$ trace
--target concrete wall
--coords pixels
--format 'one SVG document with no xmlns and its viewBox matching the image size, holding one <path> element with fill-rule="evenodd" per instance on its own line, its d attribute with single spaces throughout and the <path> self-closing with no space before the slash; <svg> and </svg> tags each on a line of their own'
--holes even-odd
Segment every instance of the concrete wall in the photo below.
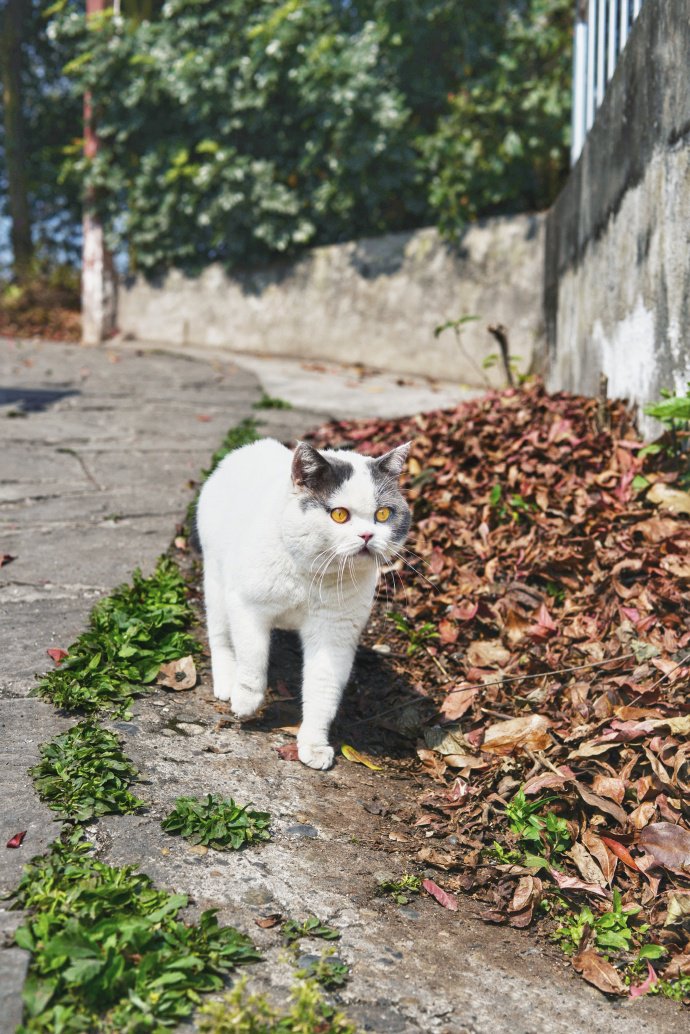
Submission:
<svg viewBox="0 0 690 1034">
<path fill-rule="evenodd" d="M 624 396 L 639 404 L 658 400 L 661 389 L 683 390 L 690 377 L 690 3 L 686 0 L 647 0 L 633 29 L 579 161 L 547 219 L 545 273 L 546 362 L 550 387 L 597 394 L 600 372 L 608 375 L 610 396 Z M 643 431 L 654 431 L 654 421 L 641 417 Z"/>
<path fill-rule="evenodd" d="M 542 338 L 543 219 L 534 215 L 490 220 L 467 229 L 457 250 L 450 249 L 432 228 L 314 249 L 293 264 L 229 276 L 216 265 L 194 280 L 174 271 L 158 286 L 140 279 L 120 286 L 117 324 L 122 333 L 136 339 L 199 346 L 223 346 L 238 351 L 334 360 L 480 385 L 486 378 L 481 362 L 498 348 L 485 326 L 498 321 L 509 327 L 511 351 L 520 360 L 520 369 L 527 369 Z M 433 327 L 463 314 L 479 315 L 479 321 L 465 325 L 460 350 L 450 331 L 434 340 Z M 487 375 L 495 383 L 504 383 L 498 370 Z"/>
</svg>

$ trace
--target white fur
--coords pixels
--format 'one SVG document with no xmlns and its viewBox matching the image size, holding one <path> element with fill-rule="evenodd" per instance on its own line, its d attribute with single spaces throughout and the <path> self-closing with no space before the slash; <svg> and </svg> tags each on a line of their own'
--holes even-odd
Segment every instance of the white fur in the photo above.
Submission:
<svg viewBox="0 0 690 1034">
<path fill-rule="evenodd" d="M 229 701 L 238 718 L 251 716 L 262 704 L 266 690 L 270 633 L 273 628 L 297 630 L 301 638 L 304 657 L 302 698 L 303 717 L 298 736 L 299 760 L 316 769 L 329 768 L 334 758 L 327 736 L 349 676 L 358 640 L 369 615 L 377 581 L 378 560 L 388 559 L 392 548 L 390 528 L 373 517 L 382 499 L 377 499 L 370 460 L 351 452 L 323 452 L 323 457 L 344 459 L 354 467 L 354 473 L 323 506 L 308 505 L 311 497 L 291 476 L 293 453 L 275 440 L 265 439 L 231 453 L 207 480 L 200 495 L 197 518 L 204 559 L 204 585 L 215 697 Z M 345 507 L 352 518 L 342 525 L 332 519 L 327 508 Z M 369 552 L 362 554 L 363 534 L 371 533 Z M 400 466 L 407 448 L 400 447 Z"/>
</svg>

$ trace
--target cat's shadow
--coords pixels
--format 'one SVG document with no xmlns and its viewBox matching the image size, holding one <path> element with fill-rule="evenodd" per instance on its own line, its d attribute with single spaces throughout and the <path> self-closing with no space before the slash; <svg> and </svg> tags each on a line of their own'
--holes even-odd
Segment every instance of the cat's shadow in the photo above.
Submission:
<svg viewBox="0 0 690 1034">
<path fill-rule="evenodd" d="M 331 741 L 336 748 L 345 743 L 377 756 L 406 757 L 414 752 L 415 730 L 411 729 L 404 733 L 395 727 L 396 712 L 414 697 L 414 691 L 405 678 L 395 671 L 385 656 L 360 645 L 358 649 L 352 674 L 331 733 Z M 301 707 L 302 653 L 298 635 L 292 632 L 274 631 L 272 635 L 268 679 L 270 690 L 269 702 L 256 722 L 256 726 L 267 730 L 296 727 L 300 723 Z"/>
</svg>

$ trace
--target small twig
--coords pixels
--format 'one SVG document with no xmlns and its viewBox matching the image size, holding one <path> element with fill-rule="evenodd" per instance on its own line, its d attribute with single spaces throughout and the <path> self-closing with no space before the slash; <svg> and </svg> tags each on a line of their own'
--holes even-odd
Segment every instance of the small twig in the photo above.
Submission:
<svg viewBox="0 0 690 1034">
<path fill-rule="evenodd" d="M 502 719 L 510 720 L 514 718 L 514 715 L 510 715 L 499 711 L 488 708 L 482 707 L 480 709 L 482 713 L 495 717 Z"/>
<path fill-rule="evenodd" d="M 495 339 L 498 343 L 507 380 L 510 387 L 514 388 L 515 386 L 513 374 L 510 363 L 510 358 L 508 336 L 508 330 L 502 323 L 487 325 L 487 330 Z"/>
<path fill-rule="evenodd" d="M 536 764 L 549 770 L 560 777 L 565 778 L 563 773 L 559 771 L 553 763 L 541 753 L 538 754 L 523 746 L 524 753 Z"/>
<path fill-rule="evenodd" d="M 602 661 L 529 675 L 514 676 L 491 681 L 460 686 L 447 692 L 446 696 L 469 689 L 483 689 L 493 685 L 502 685 L 506 683 L 524 680 L 530 680 L 582 670 L 592 669 L 616 662 L 634 658 L 636 654 L 632 653 L 621 655 Z M 394 713 L 403 708 L 411 705 L 407 702 L 392 706 L 365 719 L 361 719 L 354 724 L 367 724 L 376 720 Z"/>
<path fill-rule="evenodd" d="M 599 393 L 597 399 L 596 424 L 599 431 L 604 431 L 609 428 L 610 423 L 607 405 L 608 393 L 608 378 L 604 373 L 600 373 L 599 384 Z"/>
<path fill-rule="evenodd" d="M 630 702 L 629 706 L 631 706 L 644 695 L 652 691 L 674 672 L 685 665 L 690 659 L 690 654 L 687 654 L 682 660 L 666 673 L 662 674 L 660 678 L 649 687 L 643 690 L 634 697 Z"/>
<path fill-rule="evenodd" d="M 530 680 L 582 670 L 591 669 L 627 659 L 635 658 L 635 653 L 631 653 L 610 658 L 606 660 L 533 674 L 513 676 L 474 684 L 464 684 L 449 691 L 447 695 L 475 688 L 481 689 L 494 685 L 502 685 L 506 683 L 525 680 Z"/>
<path fill-rule="evenodd" d="M 447 670 L 440 660 L 430 651 L 427 645 L 423 643 L 423 646 L 428 655 L 438 668 L 446 680 L 448 682 L 452 681 L 452 678 Z"/>
</svg>

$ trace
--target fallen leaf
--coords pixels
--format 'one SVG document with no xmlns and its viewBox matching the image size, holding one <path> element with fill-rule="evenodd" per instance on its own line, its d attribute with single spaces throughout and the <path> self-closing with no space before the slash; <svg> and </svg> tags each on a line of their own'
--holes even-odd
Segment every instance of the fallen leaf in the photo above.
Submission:
<svg viewBox="0 0 690 1034">
<path fill-rule="evenodd" d="M 642 871 L 637 864 L 625 845 L 624 845 L 613 839 L 601 834 L 600 839 L 628 868 L 638 872 Z"/>
<path fill-rule="evenodd" d="M 672 823 L 666 822 L 652 823 L 644 828 L 638 833 L 637 843 L 651 856 L 655 863 L 679 875 L 687 875 L 690 871 L 690 831 Z"/>
<path fill-rule="evenodd" d="M 673 957 L 666 965 L 661 973 L 662 978 L 668 980 L 673 979 L 677 979 L 681 976 L 690 975 L 690 953 L 682 953 Z"/>
<path fill-rule="evenodd" d="M 494 724 L 487 729 L 481 749 L 486 752 L 504 755 L 509 754 L 517 748 L 521 748 L 533 750 L 542 750 L 549 746 L 552 742 L 548 732 L 552 725 L 551 721 L 542 715 L 535 714 L 528 716 L 515 718 Z"/>
<path fill-rule="evenodd" d="M 600 867 L 585 846 L 577 840 L 568 852 L 584 881 L 589 883 L 598 885 L 603 887 L 607 885 L 607 881 Z"/>
<path fill-rule="evenodd" d="M 6 847 L 12 849 L 20 847 L 26 835 L 27 831 L 26 830 L 17 833 L 11 837 L 6 843 Z"/>
<path fill-rule="evenodd" d="M 647 959 L 648 974 L 644 982 L 638 985 L 631 986 L 629 993 L 630 998 L 634 998 L 646 995 L 658 981 L 658 978 L 656 973 L 648 960 Z"/>
<path fill-rule="evenodd" d="M 594 778 L 592 786 L 594 793 L 613 800 L 619 805 L 622 804 L 625 794 L 625 783 L 621 778 L 604 776 L 597 774 Z"/>
<path fill-rule="evenodd" d="M 523 792 L 528 796 L 536 794 L 545 789 L 552 789 L 561 788 L 568 782 L 574 779 L 575 774 L 569 766 L 563 765 L 559 767 L 558 773 L 549 771 L 540 773 L 528 780 L 523 787 Z"/>
<path fill-rule="evenodd" d="M 607 884 L 610 886 L 614 878 L 618 861 L 618 857 L 604 844 L 600 837 L 593 833 L 590 829 L 585 829 L 581 836 L 583 844 L 596 860 L 603 874 Z"/>
<path fill-rule="evenodd" d="M 447 720 L 456 720 L 466 713 L 472 706 L 477 695 L 480 691 L 476 688 L 471 689 L 457 689 L 450 692 L 446 697 L 441 706 L 441 712 Z"/>
<path fill-rule="evenodd" d="M 457 911 L 458 907 L 457 900 L 454 895 L 446 892 L 430 879 L 425 879 L 422 884 L 423 888 L 440 904 L 447 909 L 453 911 Z"/>
<path fill-rule="evenodd" d="M 646 494 L 646 501 L 656 504 L 672 513 L 683 513 L 690 514 L 690 493 L 674 488 L 662 482 L 656 482 Z"/>
<path fill-rule="evenodd" d="M 510 651 L 503 646 L 500 640 L 472 642 L 467 651 L 467 658 L 470 664 L 476 667 L 485 668 L 489 668 L 494 665 L 505 666 L 509 661 L 511 657 Z"/>
<path fill-rule="evenodd" d="M 690 893 L 676 893 L 669 894 L 667 902 L 667 912 L 664 924 L 665 927 L 674 925 L 681 922 L 690 917 Z"/>
<path fill-rule="evenodd" d="M 0 568 L 14 561 L 18 557 L 5 553 L 0 555 Z"/>
<path fill-rule="evenodd" d="M 210 422 L 212 418 L 209 414 L 201 413 L 196 415 L 197 421 L 204 423 Z"/>
<path fill-rule="evenodd" d="M 298 761 L 298 748 L 296 742 L 293 741 L 274 748 L 280 758 L 286 761 Z"/>
<path fill-rule="evenodd" d="M 432 726 L 424 729 L 423 735 L 426 746 L 432 750 L 442 755 L 464 754 L 472 749 L 466 738 L 458 727 L 444 729 L 439 726 Z"/>
<path fill-rule="evenodd" d="M 197 675 L 193 657 L 189 655 L 162 665 L 160 669 L 156 680 L 158 684 L 176 691 L 183 691 L 192 689 L 196 685 Z"/>
<path fill-rule="evenodd" d="M 374 771 L 381 771 L 382 767 L 377 765 L 350 745 L 344 744 L 341 747 L 341 753 L 346 759 L 354 763 L 360 764 Z"/>
<path fill-rule="evenodd" d="M 613 802 L 590 791 L 588 787 L 578 780 L 574 780 L 574 784 L 577 791 L 580 796 L 585 802 L 603 812 L 612 816 L 620 825 L 626 825 L 628 818 L 627 813 L 618 805 Z"/>
<path fill-rule="evenodd" d="M 610 895 L 597 883 L 587 882 L 560 872 L 557 870 L 549 867 L 549 871 L 554 881 L 561 890 L 574 890 L 583 891 L 592 895 L 606 898 Z"/>
<path fill-rule="evenodd" d="M 280 913 L 274 913 L 264 916 L 257 917 L 253 920 L 257 926 L 263 929 L 269 929 L 274 927 L 280 923 L 283 917 Z"/>
<path fill-rule="evenodd" d="M 48 656 L 52 659 L 58 667 L 68 655 L 68 651 L 60 648 L 49 648 L 46 652 Z"/>
<path fill-rule="evenodd" d="M 611 994 L 626 995 L 628 990 L 619 973 L 613 966 L 593 949 L 586 949 L 573 957 L 572 964 L 576 971 L 582 975 L 584 979 L 605 993 Z"/>
</svg>

